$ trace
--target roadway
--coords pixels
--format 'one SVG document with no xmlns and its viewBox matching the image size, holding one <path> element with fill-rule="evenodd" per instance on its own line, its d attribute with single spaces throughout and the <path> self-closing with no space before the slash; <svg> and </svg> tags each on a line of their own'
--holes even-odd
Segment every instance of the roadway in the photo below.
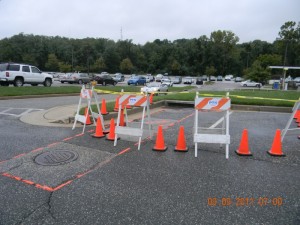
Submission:
<svg viewBox="0 0 300 225">
<path fill-rule="evenodd" d="M 44 110 L 66 104 L 78 104 L 78 97 L 59 97 L 13 100 L 1 100 L 1 112 L 8 110 L 0 115 L 0 150 L 0 183 L 1 187 L 0 202 L 0 224 L 299 224 L 300 220 L 300 174 L 299 133 L 289 132 L 281 146 L 287 157 L 272 157 L 265 152 L 270 149 L 276 129 L 285 127 L 290 115 L 286 113 L 253 112 L 233 111 L 230 117 L 230 129 L 231 139 L 229 159 L 225 159 L 224 148 L 220 148 L 219 144 L 199 144 L 198 158 L 194 158 L 194 147 L 192 137 L 194 122 L 194 110 L 190 108 L 171 108 L 165 107 L 152 113 L 152 121 L 164 124 L 164 137 L 168 150 L 164 152 L 157 152 L 152 150 L 155 140 L 144 139 L 140 151 L 137 150 L 136 142 L 125 138 L 121 139 L 116 147 L 109 140 L 92 138 L 90 134 L 94 132 L 94 127 L 89 127 L 84 135 L 80 135 L 82 130 L 80 126 L 73 130 L 69 127 L 48 127 L 31 125 L 20 121 L 21 114 L 27 110 Z M 69 163 L 55 166 L 44 166 L 36 163 L 35 158 L 44 152 L 65 151 L 76 152 L 77 158 Z M 249 157 L 238 157 L 234 152 L 238 147 L 243 129 L 249 129 L 249 146 L 253 156 Z M 181 125 L 185 127 L 185 134 L 189 151 L 185 153 L 172 151 L 177 141 L 178 130 Z M 201 126 L 216 126 L 215 122 L 221 117 L 219 113 L 201 113 L 199 117 Z"/>
</svg>

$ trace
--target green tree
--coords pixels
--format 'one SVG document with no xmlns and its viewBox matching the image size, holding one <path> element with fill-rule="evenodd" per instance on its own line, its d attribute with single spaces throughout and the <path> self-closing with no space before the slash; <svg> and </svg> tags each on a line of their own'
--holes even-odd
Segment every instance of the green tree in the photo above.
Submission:
<svg viewBox="0 0 300 225">
<path fill-rule="evenodd" d="M 249 79 L 253 81 L 265 83 L 269 78 L 270 80 L 270 73 L 267 69 L 262 67 L 260 61 L 256 60 L 249 69 L 249 71 L 247 75 L 246 74 L 246 79 Z"/>
<path fill-rule="evenodd" d="M 49 54 L 48 56 L 48 60 L 46 64 L 45 65 L 46 69 L 50 71 L 58 71 L 59 69 L 59 62 L 55 54 Z"/>
<path fill-rule="evenodd" d="M 133 65 L 130 59 L 128 58 L 125 59 L 124 58 L 120 64 L 120 68 L 121 72 L 126 74 L 130 74 L 134 66 Z"/>
<path fill-rule="evenodd" d="M 177 60 L 173 60 L 171 67 L 172 74 L 179 74 L 181 67 L 181 66 Z"/>
<path fill-rule="evenodd" d="M 107 68 L 104 60 L 103 57 L 99 57 L 101 58 L 98 58 L 95 62 L 92 67 L 92 69 L 94 72 L 98 72 L 102 71 L 102 72 L 106 70 L 106 68 Z"/>
<path fill-rule="evenodd" d="M 217 71 L 215 67 L 213 66 L 208 66 L 207 68 L 206 66 L 205 73 L 206 74 L 208 75 L 211 76 L 215 75 Z"/>
<path fill-rule="evenodd" d="M 72 66 L 69 64 L 65 64 L 67 63 L 60 62 L 59 65 L 59 71 L 65 73 L 73 71 L 72 70 Z"/>
</svg>

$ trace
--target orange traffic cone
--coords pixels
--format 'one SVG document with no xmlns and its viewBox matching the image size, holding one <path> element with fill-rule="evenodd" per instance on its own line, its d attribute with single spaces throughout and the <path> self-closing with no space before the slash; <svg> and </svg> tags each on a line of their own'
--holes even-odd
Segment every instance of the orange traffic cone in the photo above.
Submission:
<svg viewBox="0 0 300 225">
<path fill-rule="evenodd" d="M 85 117 L 87 118 L 86 121 L 86 125 L 91 125 L 92 123 L 90 119 L 90 117 L 88 107 L 86 107 L 85 110 Z"/>
<path fill-rule="evenodd" d="M 119 100 L 121 96 L 119 95 L 116 99 L 115 106 L 114 107 L 114 111 L 117 112 L 118 112 L 119 106 Z"/>
<path fill-rule="evenodd" d="M 115 123 L 113 118 L 111 118 L 110 123 L 110 129 L 109 134 L 106 135 L 106 139 L 112 141 L 114 141 L 115 137 Z"/>
<path fill-rule="evenodd" d="M 186 141 L 184 133 L 184 127 L 182 126 L 180 126 L 179 132 L 177 140 L 177 145 L 176 145 L 174 150 L 177 151 L 186 152 L 188 151 L 188 147 L 186 145 Z"/>
<path fill-rule="evenodd" d="M 158 128 L 157 138 L 156 139 L 156 143 L 152 150 L 159 151 L 165 151 L 167 150 L 167 146 L 165 145 L 164 140 L 162 127 L 161 124 Z"/>
<path fill-rule="evenodd" d="M 121 109 L 120 119 L 119 126 L 126 126 L 126 124 L 124 120 L 124 111 L 125 110 Z"/>
<path fill-rule="evenodd" d="M 281 133 L 280 129 L 277 129 L 275 134 L 271 149 L 268 151 L 266 152 L 269 154 L 273 156 L 285 156 L 282 151 L 281 134 Z"/>
<path fill-rule="evenodd" d="M 102 115 L 106 115 L 110 113 L 107 112 L 106 103 L 105 99 L 102 99 L 101 109 L 101 113 Z"/>
<path fill-rule="evenodd" d="M 237 154 L 241 156 L 252 156 L 252 154 L 249 149 L 248 138 L 248 133 L 247 129 L 244 129 L 242 133 L 242 135 L 239 148 L 235 151 L 236 153 Z"/>
<path fill-rule="evenodd" d="M 105 133 L 104 135 L 102 125 L 100 117 L 98 117 L 96 125 L 96 129 L 94 134 L 90 136 L 97 138 L 100 138 L 105 136 Z"/>
<path fill-rule="evenodd" d="M 294 119 L 296 119 L 300 117 L 300 110 L 297 110 L 294 116 Z"/>
</svg>

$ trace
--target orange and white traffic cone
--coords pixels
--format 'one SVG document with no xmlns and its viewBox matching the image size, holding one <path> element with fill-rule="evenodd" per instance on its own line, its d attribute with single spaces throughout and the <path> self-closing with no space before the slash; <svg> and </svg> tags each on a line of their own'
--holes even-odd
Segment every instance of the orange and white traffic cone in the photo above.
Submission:
<svg viewBox="0 0 300 225">
<path fill-rule="evenodd" d="M 282 151 L 281 134 L 281 133 L 280 129 L 277 129 L 275 133 L 274 139 L 272 145 L 271 149 L 268 151 L 266 152 L 272 156 L 278 156 L 280 157 L 285 156 Z"/>
<path fill-rule="evenodd" d="M 95 133 L 91 135 L 92 137 L 99 138 L 105 137 L 105 133 L 104 135 L 102 125 L 100 117 L 98 117 L 96 125 L 96 128 Z"/>
<path fill-rule="evenodd" d="M 85 110 L 85 116 L 87 119 L 86 118 L 86 123 L 84 124 L 88 125 L 91 125 L 92 123 L 90 119 L 90 117 L 88 107 L 86 107 Z"/>
<path fill-rule="evenodd" d="M 124 117 L 124 111 L 122 108 L 120 114 L 120 119 L 119 126 L 126 126 L 125 120 Z"/>
<path fill-rule="evenodd" d="M 119 108 L 119 100 L 121 96 L 119 95 L 116 99 L 115 106 L 114 107 L 114 111 L 117 112 L 118 112 Z"/>
<path fill-rule="evenodd" d="M 106 115 L 109 114 L 106 107 L 106 103 L 105 99 L 102 99 L 101 109 L 101 113 L 102 115 Z"/>
<path fill-rule="evenodd" d="M 113 118 L 111 118 L 110 123 L 110 127 L 109 134 L 106 135 L 106 140 L 114 141 L 115 137 L 115 123 Z"/>
<path fill-rule="evenodd" d="M 174 150 L 176 151 L 187 152 L 188 150 L 188 148 L 186 144 L 186 141 L 184 133 L 184 127 L 182 126 L 180 126 L 179 132 L 177 140 L 177 145 L 176 145 Z"/>
<path fill-rule="evenodd" d="M 152 150 L 159 151 L 165 151 L 167 150 L 167 146 L 165 144 L 163 134 L 163 130 L 161 124 L 158 128 L 158 131 L 155 145 L 152 149 Z"/>
<path fill-rule="evenodd" d="M 242 135 L 239 148 L 235 151 L 236 153 L 237 154 L 241 156 L 252 156 L 252 154 L 249 149 L 248 138 L 248 133 L 247 129 L 244 129 L 242 133 Z"/>
</svg>

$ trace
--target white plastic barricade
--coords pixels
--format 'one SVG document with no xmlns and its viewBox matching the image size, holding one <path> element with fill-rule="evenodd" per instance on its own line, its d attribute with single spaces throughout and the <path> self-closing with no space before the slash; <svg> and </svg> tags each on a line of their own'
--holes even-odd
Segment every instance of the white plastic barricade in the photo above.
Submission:
<svg viewBox="0 0 300 225">
<path fill-rule="evenodd" d="M 300 100 L 298 100 L 295 104 L 292 111 L 292 114 L 287 123 L 285 128 L 284 128 L 281 136 L 281 140 L 282 142 L 284 138 L 287 132 L 287 131 L 300 130 L 300 128 L 290 128 L 291 122 L 292 122 L 294 117 L 298 110 L 300 110 Z"/>
<path fill-rule="evenodd" d="M 114 146 L 116 146 L 118 137 L 118 135 L 125 135 L 139 137 L 138 148 L 139 151 L 140 149 L 141 139 L 143 135 L 143 129 L 145 116 L 145 112 L 147 109 L 147 116 L 148 122 L 150 122 L 150 113 L 149 102 L 149 98 L 148 93 L 146 96 L 142 95 L 135 95 L 123 94 L 119 99 L 119 108 L 118 113 L 117 124 L 115 130 L 115 135 Z M 143 107 L 142 117 L 141 118 L 141 124 L 140 128 L 136 128 L 128 126 L 128 120 L 126 106 L 139 107 Z M 123 107 L 125 114 L 125 121 L 127 126 L 120 126 L 120 119 Z M 150 137 L 152 137 L 151 128 L 151 124 L 149 123 L 149 129 Z"/>
<path fill-rule="evenodd" d="M 195 100 L 195 111 L 194 132 L 195 156 L 197 158 L 198 147 L 198 143 L 217 143 L 226 145 L 226 160 L 229 156 L 229 146 L 230 142 L 229 127 L 229 111 L 231 106 L 231 102 L 230 98 L 226 97 L 222 98 L 204 97 L 199 98 L 197 92 Z M 199 111 L 210 112 L 214 111 L 221 112 L 226 112 L 221 120 L 222 123 L 222 128 L 208 127 L 210 128 L 198 127 L 199 123 Z"/>
<path fill-rule="evenodd" d="M 81 91 L 78 105 L 74 123 L 72 129 L 75 129 L 76 123 L 79 122 L 83 123 L 84 124 L 82 133 L 84 133 L 85 128 L 88 114 L 84 115 L 80 115 L 79 112 L 81 107 L 82 101 L 82 100 L 86 100 L 87 102 L 87 106 L 89 113 L 90 111 L 95 125 L 95 118 L 96 118 L 100 117 L 102 124 L 104 130 L 104 122 L 101 112 L 100 114 L 98 99 L 97 93 L 94 91 L 94 87 L 91 89 L 86 89 L 84 85 L 83 84 Z M 93 99 L 95 100 L 95 105 L 96 103 L 97 107 L 98 112 L 93 112 L 91 108 L 91 104 Z"/>
</svg>

